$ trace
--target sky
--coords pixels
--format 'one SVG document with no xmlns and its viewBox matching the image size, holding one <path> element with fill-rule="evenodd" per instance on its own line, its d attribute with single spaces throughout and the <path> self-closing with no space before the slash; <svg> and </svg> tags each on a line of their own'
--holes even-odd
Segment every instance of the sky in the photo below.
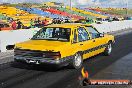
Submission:
<svg viewBox="0 0 132 88">
<path fill-rule="evenodd" d="M 72 5 L 78 7 L 83 7 L 94 6 L 109 7 L 123 7 L 124 8 L 128 6 L 130 8 L 132 8 L 132 0 L 71 0 L 72 1 Z M 36 2 L 39 3 L 52 1 L 55 2 L 62 2 L 66 4 L 64 5 L 69 5 L 70 1 L 70 0 L 0 0 L 0 3 L 4 3 L 2 2 L 7 3 L 15 3 L 30 2 L 34 2 L 32 3 Z"/>
</svg>

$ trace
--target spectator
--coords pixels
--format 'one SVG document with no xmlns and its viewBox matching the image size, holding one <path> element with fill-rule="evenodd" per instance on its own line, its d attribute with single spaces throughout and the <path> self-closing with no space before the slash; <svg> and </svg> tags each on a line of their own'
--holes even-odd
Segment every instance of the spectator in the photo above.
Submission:
<svg viewBox="0 0 132 88">
<path fill-rule="evenodd" d="M 22 29 L 23 24 L 22 23 L 18 18 L 17 23 L 17 29 Z"/>
<path fill-rule="evenodd" d="M 43 21 L 44 26 L 47 26 L 49 21 L 46 19 Z"/>
<path fill-rule="evenodd" d="M 38 22 L 38 27 L 42 26 L 41 25 L 40 17 L 39 19 L 38 17 L 37 24 Z"/>
<path fill-rule="evenodd" d="M 55 17 L 52 21 L 53 25 L 54 24 L 58 23 L 56 21 L 56 19 Z"/>
<path fill-rule="evenodd" d="M 37 21 L 35 17 L 34 24 L 36 28 L 37 26 Z"/>
<path fill-rule="evenodd" d="M 37 19 L 39 20 L 37 20 L 35 19 L 34 23 L 35 21 L 35 26 L 38 27 L 42 26 L 41 25 L 41 22 L 39 18 Z"/>
<path fill-rule="evenodd" d="M 14 19 L 11 23 L 11 28 L 12 26 L 13 30 L 16 30 L 17 26 L 17 24 Z"/>
<path fill-rule="evenodd" d="M 62 19 L 58 18 L 58 24 L 61 24 L 61 20 Z"/>
<path fill-rule="evenodd" d="M 31 18 L 30 23 L 30 28 L 34 28 L 35 26 L 34 22 Z"/>
<path fill-rule="evenodd" d="M 9 23 L 12 23 L 13 19 L 14 18 L 10 18 Z"/>
<path fill-rule="evenodd" d="M 61 24 L 65 23 L 64 22 L 64 19 L 62 17 L 61 19 Z"/>
<path fill-rule="evenodd" d="M 65 19 L 65 23 L 70 23 L 69 19 Z"/>
</svg>

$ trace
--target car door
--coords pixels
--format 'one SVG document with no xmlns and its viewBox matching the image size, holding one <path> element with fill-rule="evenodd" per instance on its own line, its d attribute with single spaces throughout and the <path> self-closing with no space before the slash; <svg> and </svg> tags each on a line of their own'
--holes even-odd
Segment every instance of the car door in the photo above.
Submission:
<svg viewBox="0 0 132 88">
<path fill-rule="evenodd" d="M 82 52 L 83 56 L 83 59 L 87 59 L 88 57 L 92 56 L 92 53 L 88 51 L 93 47 L 92 42 L 92 41 L 89 34 L 84 27 L 78 27 L 78 28 L 74 30 L 73 44 L 75 49 L 81 52 Z"/>
<path fill-rule="evenodd" d="M 94 44 L 94 48 L 92 49 L 93 55 L 99 54 L 100 53 L 104 51 L 107 43 L 107 39 L 102 35 L 104 34 L 99 33 L 96 28 L 95 28 L 92 26 L 87 26 L 87 28 L 86 26 L 87 30 L 90 34 L 92 39 L 91 38 L 92 42 L 93 46 Z"/>
</svg>

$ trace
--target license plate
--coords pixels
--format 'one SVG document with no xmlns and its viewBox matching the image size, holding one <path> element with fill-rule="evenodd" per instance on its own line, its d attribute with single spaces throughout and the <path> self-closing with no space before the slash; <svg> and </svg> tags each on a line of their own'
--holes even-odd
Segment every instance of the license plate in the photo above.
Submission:
<svg viewBox="0 0 132 88">
<path fill-rule="evenodd" d="M 34 60 L 29 60 L 29 63 L 36 63 L 36 61 Z"/>
<path fill-rule="evenodd" d="M 28 63 L 40 64 L 39 63 L 39 62 L 35 60 L 29 60 L 29 59 L 25 61 Z"/>
</svg>

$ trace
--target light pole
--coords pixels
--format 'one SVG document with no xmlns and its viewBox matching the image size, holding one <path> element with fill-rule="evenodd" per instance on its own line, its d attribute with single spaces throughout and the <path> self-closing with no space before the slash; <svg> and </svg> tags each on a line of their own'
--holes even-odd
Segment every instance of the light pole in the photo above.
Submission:
<svg viewBox="0 0 132 88">
<path fill-rule="evenodd" d="M 125 9 L 126 12 L 126 15 L 128 15 L 128 0 L 124 0 L 123 1 L 125 4 L 126 11 Z"/>
<path fill-rule="evenodd" d="M 70 1 L 70 9 L 72 12 L 72 4 L 71 0 Z"/>
<path fill-rule="evenodd" d="M 128 17 L 128 0 L 126 0 L 126 14 Z"/>
</svg>

